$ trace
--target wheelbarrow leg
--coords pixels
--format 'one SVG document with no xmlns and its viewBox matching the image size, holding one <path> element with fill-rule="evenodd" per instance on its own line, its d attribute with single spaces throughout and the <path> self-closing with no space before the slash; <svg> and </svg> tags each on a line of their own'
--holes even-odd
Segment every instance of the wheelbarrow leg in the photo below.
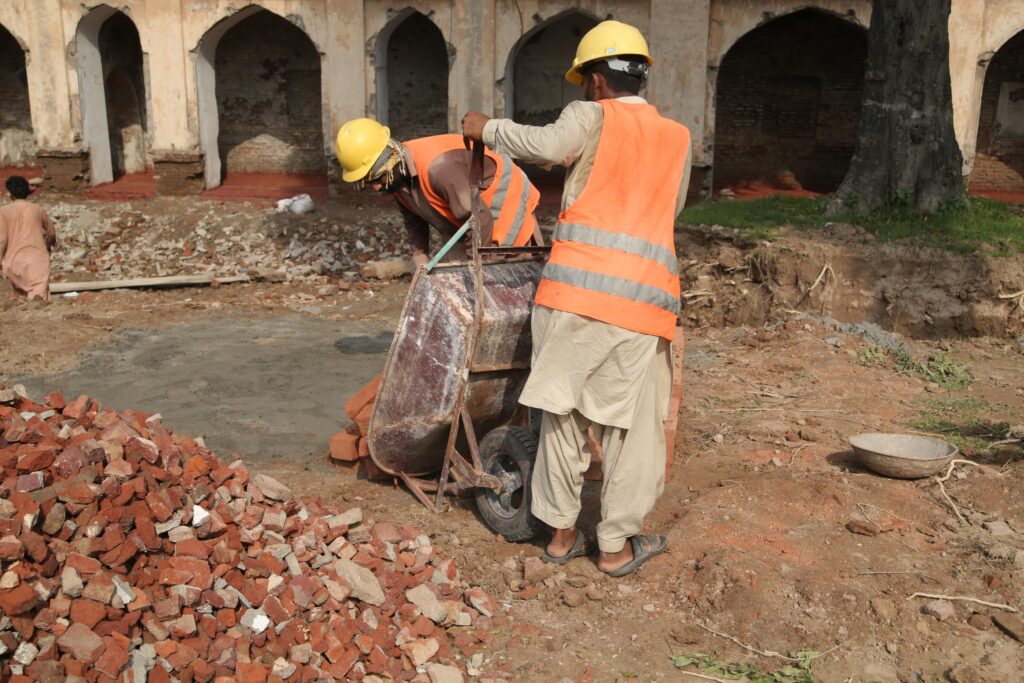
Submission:
<svg viewBox="0 0 1024 683">
<path fill-rule="evenodd" d="M 426 506 L 436 514 L 438 510 L 435 505 L 425 493 L 415 479 L 403 472 L 399 472 L 399 476 L 412 493 Z"/>
<path fill-rule="evenodd" d="M 463 405 L 460 412 L 468 443 L 472 460 L 473 466 L 477 471 L 483 471 L 483 466 L 480 454 L 479 447 L 474 428 L 467 409 L 465 405 Z"/>
<path fill-rule="evenodd" d="M 460 409 L 459 413 L 452 421 L 446 448 L 444 461 L 433 506 L 429 506 L 436 512 L 441 509 L 441 504 L 449 476 L 451 462 L 459 429 L 461 411 L 464 405 Z"/>
</svg>

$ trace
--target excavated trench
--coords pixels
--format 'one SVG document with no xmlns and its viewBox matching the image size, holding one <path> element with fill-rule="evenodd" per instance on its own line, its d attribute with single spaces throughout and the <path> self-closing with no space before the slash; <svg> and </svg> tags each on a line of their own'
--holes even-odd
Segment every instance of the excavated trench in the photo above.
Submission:
<svg viewBox="0 0 1024 683">
<path fill-rule="evenodd" d="M 921 339 L 985 336 L 1013 338 L 1024 334 L 1024 297 L 1007 298 L 1024 290 L 1024 258 L 959 253 L 902 242 L 878 245 L 870 234 L 855 226 L 837 223 L 811 235 L 784 228 L 770 241 L 749 239 L 737 231 L 717 226 L 686 226 L 676 238 L 684 297 L 683 320 L 688 327 L 760 326 L 788 312 L 797 311 L 828 316 L 845 323 L 873 322 L 886 330 Z"/>
</svg>

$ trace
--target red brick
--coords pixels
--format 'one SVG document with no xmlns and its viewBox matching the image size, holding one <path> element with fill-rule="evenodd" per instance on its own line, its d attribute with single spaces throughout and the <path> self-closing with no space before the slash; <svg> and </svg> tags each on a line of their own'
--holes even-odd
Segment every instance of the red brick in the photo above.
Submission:
<svg viewBox="0 0 1024 683">
<path fill-rule="evenodd" d="M 9 616 L 23 614 L 34 608 L 39 602 L 39 597 L 33 589 L 26 581 L 13 588 L 5 590 L 0 590 L 0 612 Z"/>
<path fill-rule="evenodd" d="M 148 494 L 145 499 L 154 518 L 160 522 L 164 522 L 171 518 L 173 512 L 173 508 L 165 490 L 155 491 Z"/>
<path fill-rule="evenodd" d="M 129 656 L 125 647 L 114 638 L 110 638 L 103 640 L 106 644 L 106 648 L 95 664 L 96 670 L 112 678 L 117 678 L 118 675 L 128 662 Z"/>
<path fill-rule="evenodd" d="M 7 535 L 0 539 L 0 559 L 9 560 L 16 560 L 21 558 L 24 554 L 24 544 L 18 538 L 13 535 Z"/>
<path fill-rule="evenodd" d="M 375 399 L 378 391 L 382 375 L 380 373 L 364 386 L 344 404 L 344 411 L 354 422 L 367 405 L 372 403 Z"/>
<path fill-rule="evenodd" d="M 85 504 L 91 503 L 96 497 L 96 493 L 90 485 L 80 480 L 72 480 L 67 482 L 63 482 L 54 486 L 58 498 L 63 502 L 68 502 Z"/>
<path fill-rule="evenodd" d="M 266 683 L 267 679 L 267 669 L 264 665 L 257 663 L 248 663 L 238 662 L 236 665 L 236 678 L 240 681 L 247 683 Z"/>
<path fill-rule="evenodd" d="M 102 620 L 106 618 L 107 614 L 107 610 L 106 606 L 93 600 L 85 599 L 77 599 L 72 602 L 69 616 L 73 623 L 80 623 L 92 629 Z"/>
<path fill-rule="evenodd" d="M 58 391 L 54 391 L 44 395 L 43 399 L 45 404 L 50 408 L 60 411 L 65 407 L 66 403 L 62 393 Z"/>
<path fill-rule="evenodd" d="M 359 459 L 358 448 L 358 435 L 351 433 L 347 430 L 336 433 L 329 441 L 330 458 L 340 461 L 351 462 Z"/>
<path fill-rule="evenodd" d="M 61 650 L 69 653 L 78 660 L 87 663 L 94 663 L 101 655 L 105 646 L 103 640 L 90 629 L 80 622 L 71 625 L 65 633 L 57 639 L 57 643 Z"/>
<path fill-rule="evenodd" d="M 200 559 L 205 559 L 209 557 L 210 551 L 206 544 L 197 539 L 187 539 L 174 544 L 174 552 L 175 556 L 192 557 Z"/>
<path fill-rule="evenodd" d="M 87 396 L 81 395 L 69 404 L 65 405 L 62 411 L 64 416 L 74 419 L 79 419 L 87 413 L 89 409 L 95 406 L 95 402 Z"/>
</svg>

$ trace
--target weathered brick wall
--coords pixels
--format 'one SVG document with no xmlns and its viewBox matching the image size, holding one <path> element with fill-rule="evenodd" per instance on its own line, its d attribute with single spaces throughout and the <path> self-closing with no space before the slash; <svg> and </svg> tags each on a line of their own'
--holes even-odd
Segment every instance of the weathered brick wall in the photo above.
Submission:
<svg viewBox="0 0 1024 683">
<path fill-rule="evenodd" d="M 225 172 L 324 173 L 325 157 L 323 148 L 320 56 L 307 36 L 295 25 L 265 10 L 247 18 L 226 33 L 218 46 L 215 65 L 220 133 L 218 143 Z"/>
<path fill-rule="evenodd" d="M 977 153 L 970 181 L 971 187 L 975 189 L 1011 192 L 1024 192 L 1024 136 L 1021 125 L 1008 126 L 998 120 L 997 114 L 1000 97 L 1005 90 L 1009 89 L 1011 101 L 1017 103 L 1024 101 L 1024 32 L 1021 32 L 1004 45 L 993 58 L 986 72 L 976 148 Z M 1003 84 L 1020 84 L 1007 86 Z"/>
<path fill-rule="evenodd" d="M 747 181 L 760 180 L 773 183 L 790 172 L 804 189 L 822 192 L 834 191 L 843 179 L 854 150 L 859 119 L 866 55 L 866 31 L 843 20 L 818 11 L 806 10 L 776 19 L 741 38 L 723 59 L 717 79 L 717 102 L 714 147 L 714 184 L 716 189 Z"/>
<path fill-rule="evenodd" d="M 33 139 L 25 65 L 25 55 L 15 38 L 4 28 L 0 26 L 0 165 L 18 165 L 30 162 L 35 151 Z"/>
<path fill-rule="evenodd" d="M 571 13 L 563 16 L 531 36 L 517 51 L 513 68 L 513 83 L 514 119 L 519 122 L 534 125 L 543 125 L 553 122 L 565 105 L 582 97 L 581 88 L 565 81 L 564 74 L 573 59 L 577 45 L 584 34 L 598 22 L 582 13 Z"/>
<path fill-rule="evenodd" d="M 150 165 L 146 135 L 146 103 L 142 53 L 138 31 L 132 21 L 124 13 L 117 12 L 102 25 L 99 35 L 99 41 L 103 70 L 108 129 L 114 177 L 127 173 L 144 172 Z"/>
<path fill-rule="evenodd" d="M 388 123 L 396 139 L 410 139 L 426 136 L 447 133 L 448 81 L 448 56 L 446 44 L 440 31 L 428 18 L 419 13 L 413 13 L 392 32 L 387 50 Z"/>
</svg>

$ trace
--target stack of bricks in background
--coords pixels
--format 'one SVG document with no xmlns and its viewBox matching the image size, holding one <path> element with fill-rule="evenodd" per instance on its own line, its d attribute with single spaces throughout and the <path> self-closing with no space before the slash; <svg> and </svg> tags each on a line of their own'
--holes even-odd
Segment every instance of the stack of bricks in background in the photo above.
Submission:
<svg viewBox="0 0 1024 683">
<path fill-rule="evenodd" d="M 350 426 L 334 435 L 329 442 L 330 455 L 332 459 L 344 462 L 352 462 L 359 461 L 368 479 L 383 480 L 392 478 L 380 470 L 369 456 L 367 437 L 369 430 L 369 425 L 382 375 L 377 375 L 344 404 L 343 410 L 352 422 Z"/>
<path fill-rule="evenodd" d="M 359 508 L 340 512 L 317 501 L 298 502 L 283 484 L 262 474 L 251 475 L 240 460 L 224 466 L 199 440 L 167 430 L 157 416 L 104 409 L 85 395 L 67 404 L 58 392 L 38 404 L 0 385 L 0 681 L 238 681 L 391 680 L 436 681 L 463 680 L 455 659 L 479 667 L 481 642 L 488 639 L 496 602 L 479 588 L 469 589 L 461 580 L 454 562 L 437 554 L 428 538 L 409 526 L 364 519 Z"/>
</svg>

